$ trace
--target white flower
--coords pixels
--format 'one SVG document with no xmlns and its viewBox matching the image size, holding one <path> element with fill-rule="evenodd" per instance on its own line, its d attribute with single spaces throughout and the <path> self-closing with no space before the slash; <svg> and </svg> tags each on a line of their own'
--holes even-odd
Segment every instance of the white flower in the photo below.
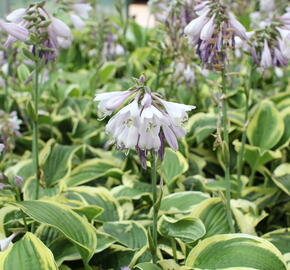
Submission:
<svg viewBox="0 0 290 270">
<path fill-rule="evenodd" d="M 71 20 L 74 26 L 77 30 L 81 30 L 85 27 L 85 23 L 78 15 L 74 14 L 70 14 Z"/>
<path fill-rule="evenodd" d="M 260 10 L 266 12 L 271 12 L 275 10 L 275 1 L 273 0 L 260 0 Z"/>
<path fill-rule="evenodd" d="M 271 66 L 272 64 L 272 59 L 271 52 L 269 48 L 267 40 L 265 40 L 264 43 L 264 47 L 262 52 L 261 63 L 261 67 L 263 68 L 267 68 Z"/>
<path fill-rule="evenodd" d="M 84 19 L 88 19 L 89 15 L 88 16 L 89 12 L 93 9 L 92 8 L 90 4 L 75 4 L 71 5 L 72 9 L 81 17 Z"/>
<path fill-rule="evenodd" d="M 2 252 L 6 250 L 9 246 L 9 245 L 16 236 L 19 233 L 14 233 L 12 234 L 7 238 L 0 240 L 0 251 Z"/>
<path fill-rule="evenodd" d="M 24 8 L 19 8 L 21 9 L 17 9 L 13 11 L 8 15 L 6 16 L 6 20 L 11 22 L 18 23 L 22 20 L 24 15 L 25 15 L 26 11 L 26 9 Z"/>
<path fill-rule="evenodd" d="M 51 17 L 51 23 L 49 27 L 50 28 L 52 28 L 56 36 L 59 36 L 65 38 L 70 38 L 71 36 L 71 31 L 69 27 L 62 21 L 54 17 Z"/>
<path fill-rule="evenodd" d="M 238 21 L 234 15 L 235 14 L 229 13 L 229 22 L 230 24 L 235 30 L 236 35 L 240 37 L 242 39 L 246 40 L 248 37 L 247 36 L 245 27 Z"/>
<path fill-rule="evenodd" d="M 5 149 L 5 145 L 1 143 L 0 144 L 0 154 L 2 154 L 2 153 Z"/>
<path fill-rule="evenodd" d="M 197 18 L 193 20 L 185 27 L 184 32 L 187 35 L 191 38 L 192 43 L 194 43 L 196 44 L 199 39 L 200 35 L 201 32 L 205 24 L 209 21 L 208 14 L 206 11 L 204 14 Z"/>
<path fill-rule="evenodd" d="M 133 92 L 129 91 L 118 91 L 116 92 L 104 93 L 100 94 L 96 94 L 94 101 L 100 101 L 99 106 L 98 104 L 98 109 L 102 112 L 104 116 L 110 115 L 113 111 L 120 107 L 126 100 L 127 98 L 133 94 Z"/>
<path fill-rule="evenodd" d="M 200 39 L 203 40 L 207 40 L 211 39 L 214 31 L 214 27 L 215 23 L 214 25 L 215 16 L 212 16 L 210 20 L 206 23 L 202 29 L 201 33 L 200 34 Z"/>
<path fill-rule="evenodd" d="M 15 23 L 6 23 L 0 20 L 0 28 L 1 28 L 6 32 L 13 37 L 18 40 L 23 41 L 27 40 L 29 36 L 29 31 L 24 27 Z"/>
</svg>

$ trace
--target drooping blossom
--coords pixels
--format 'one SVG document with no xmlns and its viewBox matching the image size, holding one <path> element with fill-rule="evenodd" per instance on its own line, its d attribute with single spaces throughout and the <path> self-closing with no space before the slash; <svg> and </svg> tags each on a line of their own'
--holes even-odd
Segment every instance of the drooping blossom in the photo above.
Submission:
<svg viewBox="0 0 290 270">
<path fill-rule="evenodd" d="M 4 239 L 0 240 L 0 253 L 6 251 L 9 246 L 9 245 L 12 241 L 17 235 L 19 233 L 14 233 L 12 234 L 8 237 Z"/>
<path fill-rule="evenodd" d="M 18 187 L 22 187 L 22 185 L 23 185 L 25 181 L 24 180 L 21 176 L 16 175 L 13 180 L 14 184 Z"/>
<path fill-rule="evenodd" d="M 275 20 L 274 20 L 264 28 L 256 30 L 249 40 L 249 43 L 252 48 L 252 53 L 254 61 L 259 66 L 264 69 L 271 67 L 286 67 L 290 59 L 290 13 L 287 13 L 282 16 Z"/>
<path fill-rule="evenodd" d="M 73 13 L 70 14 L 70 17 L 74 27 L 78 30 L 82 30 L 85 26 L 85 24 L 84 20 L 88 19 L 89 17 L 89 13 L 92 9 L 91 5 L 86 3 L 77 3 L 75 4 L 71 4 L 70 7 L 73 12 Z"/>
<path fill-rule="evenodd" d="M 206 1 L 198 6 L 198 11 L 199 17 L 193 20 L 185 27 L 184 32 L 188 37 L 190 45 L 194 47 L 197 46 L 197 52 L 202 62 L 207 68 L 219 70 L 223 68 L 227 55 L 228 49 L 234 50 L 235 46 L 235 37 L 237 36 L 244 40 L 247 39 L 246 31 L 244 27 L 221 1 L 215 1 Z"/>
<path fill-rule="evenodd" d="M 4 30 L 9 34 L 8 38 L 5 44 L 6 47 L 10 48 L 12 44 L 18 40 L 22 41 L 25 40 L 29 42 L 29 44 L 33 44 L 32 48 L 32 52 L 35 54 L 36 53 L 35 48 L 36 45 L 41 48 L 38 51 L 39 56 L 43 58 L 47 61 L 54 60 L 58 52 L 60 45 L 58 41 L 59 37 L 66 39 L 71 39 L 71 31 L 69 27 L 63 22 L 57 18 L 48 13 L 46 9 L 44 8 L 43 3 L 33 5 L 26 9 L 25 8 L 17 9 L 10 13 L 6 18 L 10 25 L 10 27 L 2 28 Z M 21 29 L 23 35 L 16 36 L 15 33 L 16 29 L 15 25 L 17 25 L 19 29 Z M 34 36 L 33 40 L 28 40 L 30 36 Z"/>
<path fill-rule="evenodd" d="M 149 150 L 154 150 L 162 160 L 164 153 L 164 147 L 166 142 L 173 150 L 178 150 L 178 140 L 184 137 L 186 133 L 183 124 L 187 119 L 187 112 L 192 110 L 196 107 L 172 102 L 165 101 L 155 93 L 153 93 L 143 83 L 145 77 L 141 77 L 136 87 L 124 92 L 115 92 L 99 94 L 95 95 L 95 101 L 100 102 L 98 106 L 99 110 L 105 115 L 109 115 L 123 105 L 129 99 L 129 104 L 120 109 L 109 121 L 106 127 L 106 131 L 112 138 L 118 149 L 136 149 L 139 155 L 142 166 L 146 168 L 146 158 Z"/>
</svg>

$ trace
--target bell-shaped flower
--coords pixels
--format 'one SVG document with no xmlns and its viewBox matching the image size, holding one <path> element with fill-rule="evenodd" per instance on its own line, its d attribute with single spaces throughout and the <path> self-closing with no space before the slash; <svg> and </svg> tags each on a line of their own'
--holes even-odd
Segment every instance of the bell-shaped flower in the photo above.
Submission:
<svg viewBox="0 0 290 270">
<path fill-rule="evenodd" d="M 16 39 L 21 41 L 25 41 L 28 39 L 29 35 L 29 31 L 24 27 L 15 23 L 7 23 L 3 21 L 0 20 L 0 28 Z"/>
<path fill-rule="evenodd" d="M 267 68 L 271 66 L 272 64 L 272 58 L 271 53 L 267 40 L 264 40 L 264 47 L 262 52 L 261 61 L 261 67 L 263 68 Z"/>
<path fill-rule="evenodd" d="M 129 91 L 116 91 L 118 92 L 114 92 L 106 93 L 96 94 L 94 100 L 100 102 L 98 106 L 99 111 L 105 116 L 109 115 L 115 110 L 125 103 L 124 102 L 135 92 Z"/>
<path fill-rule="evenodd" d="M 74 14 L 70 14 L 70 17 L 74 27 L 75 28 L 80 31 L 85 27 L 85 23 L 78 15 Z"/>
<path fill-rule="evenodd" d="M 213 33 L 215 29 L 215 16 L 213 15 L 210 19 L 204 26 L 202 29 L 200 36 L 200 39 L 203 40 L 208 40 L 212 38 Z"/>
<path fill-rule="evenodd" d="M 248 38 L 245 27 L 238 21 L 233 13 L 229 12 L 229 22 L 232 28 L 233 27 L 235 31 L 235 34 L 239 37 L 244 40 L 247 40 Z"/>
<path fill-rule="evenodd" d="M 17 9 L 13 11 L 9 14 L 6 16 L 6 20 L 10 22 L 18 23 L 22 20 L 24 15 L 25 15 L 26 11 L 26 9 L 24 8 L 21 8 Z"/>
<path fill-rule="evenodd" d="M 88 19 L 89 15 L 89 13 L 92 9 L 91 5 L 89 4 L 75 4 L 71 5 L 71 7 L 75 12 L 77 14 L 84 19 Z"/>
</svg>

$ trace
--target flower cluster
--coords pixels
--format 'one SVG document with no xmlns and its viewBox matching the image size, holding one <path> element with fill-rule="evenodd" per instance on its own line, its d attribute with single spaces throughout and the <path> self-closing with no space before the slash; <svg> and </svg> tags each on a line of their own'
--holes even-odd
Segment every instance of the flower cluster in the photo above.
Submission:
<svg viewBox="0 0 290 270">
<path fill-rule="evenodd" d="M 44 3 L 41 3 L 32 5 L 27 9 L 23 8 L 15 10 L 7 16 L 7 22 L 0 21 L 0 27 L 9 34 L 5 46 L 9 48 L 12 44 L 18 40 L 27 42 L 27 44 L 32 45 L 32 53 L 36 53 L 35 49 L 37 44 L 38 49 L 37 54 L 47 61 L 54 60 L 60 45 L 58 41 L 58 37 L 61 37 L 65 39 L 71 39 L 71 31 L 65 23 L 49 14 L 44 7 Z"/>
<path fill-rule="evenodd" d="M 0 139 L 2 142 L 0 145 L 0 150 L 4 151 L 7 148 L 9 148 L 12 141 L 15 137 L 19 137 L 21 135 L 20 130 L 20 126 L 22 122 L 17 116 L 16 112 L 15 111 L 8 114 L 1 110 L 0 111 Z"/>
<path fill-rule="evenodd" d="M 290 13 L 287 13 L 275 20 L 264 28 L 258 30 L 254 32 L 249 40 L 254 61 L 258 65 L 264 69 L 274 66 L 275 67 L 283 67 L 287 66 L 290 59 Z"/>
<path fill-rule="evenodd" d="M 198 13 L 199 17 L 193 20 L 185 27 L 184 32 L 188 37 L 190 45 L 197 46 L 197 52 L 202 62 L 207 68 L 212 69 L 219 70 L 223 68 L 227 55 L 227 49 L 234 49 L 235 45 L 235 35 L 243 39 L 247 39 L 246 31 L 244 27 L 236 18 L 232 13 L 228 11 L 225 5 L 220 1 L 215 1 L 204 1 L 195 7 L 196 12 Z"/>
<path fill-rule="evenodd" d="M 146 168 L 146 159 L 148 150 L 153 150 L 159 154 L 160 159 L 163 159 L 165 142 L 174 150 L 178 150 L 178 144 L 177 139 L 181 139 L 185 136 L 186 132 L 183 127 L 183 123 L 187 118 L 187 112 L 192 110 L 196 107 L 167 101 L 159 97 L 156 93 L 152 93 L 149 88 L 144 85 L 145 78 L 142 75 L 136 86 L 124 92 L 116 92 L 97 94 L 94 100 L 100 102 L 98 106 L 99 111 L 105 116 L 112 114 L 117 109 L 123 105 L 130 98 L 129 104 L 121 109 L 111 118 L 106 127 L 106 132 L 111 135 L 118 149 L 130 149 L 135 148 L 139 155 L 143 167 Z"/>
</svg>

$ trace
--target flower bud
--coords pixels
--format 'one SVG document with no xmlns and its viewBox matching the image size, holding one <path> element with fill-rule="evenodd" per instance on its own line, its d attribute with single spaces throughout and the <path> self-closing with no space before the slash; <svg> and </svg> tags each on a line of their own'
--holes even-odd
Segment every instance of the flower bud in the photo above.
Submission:
<svg viewBox="0 0 290 270">
<path fill-rule="evenodd" d="M 14 178 L 14 184 L 18 187 L 22 187 L 23 183 L 24 183 L 24 179 L 21 177 L 16 175 Z"/>
</svg>

